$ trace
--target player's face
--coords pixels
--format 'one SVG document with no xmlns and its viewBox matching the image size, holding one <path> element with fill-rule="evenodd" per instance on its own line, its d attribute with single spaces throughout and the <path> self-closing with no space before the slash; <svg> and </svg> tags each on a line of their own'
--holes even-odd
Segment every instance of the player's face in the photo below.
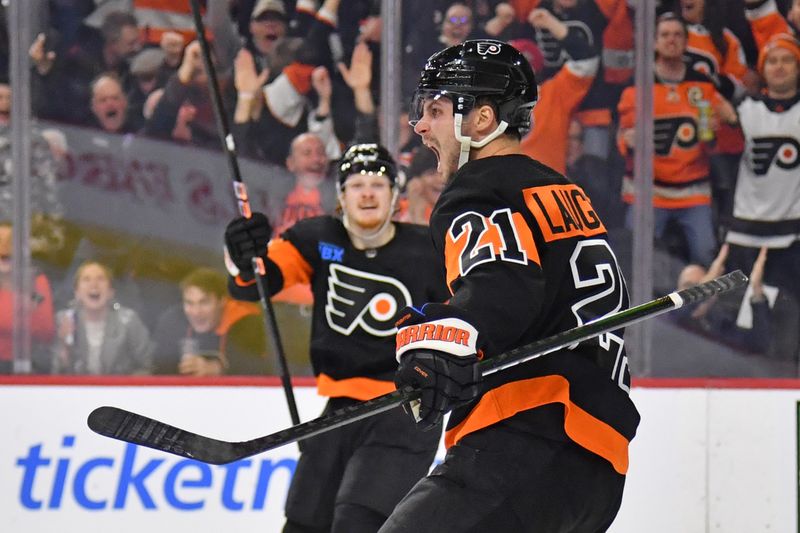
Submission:
<svg viewBox="0 0 800 533">
<path fill-rule="evenodd" d="M 76 280 L 74 294 L 76 300 L 82 308 L 91 311 L 98 311 L 108 306 L 114 294 L 111 281 L 106 270 L 98 264 L 91 263 L 82 267 Z"/>
<path fill-rule="evenodd" d="M 777 47 L 768 53 L 764 63 L 764 76 L 768 89 L 774 92 L 785 93 L 797 89 L 798 81 L 798 62 L 795 56 L 789 51 L 783 48 Z"/>
<path fill-rule="evenodd" d="M 680 4 L 681 10 L 681 15 L 688 23 L 695 24 L 701 23 L 703 18 L 704 12 L 705 0 L 681 0 Z"/>
<path fill-rule="evenodd" d="M 392 204 L 391 206 L 392 193 L 391 184 L 388 178 L 384 176 L 355 174 L 346 179 L 341 198 L 342 208 L 350 223 L 363 230 L 377 230 L 391 215 Z"/>
<path fill-rule="evenodd" d="M 447 97 L 440 98 L 430 98 L 425 101 L 422 109 L 422 113 L 415 125 L 414 130 L 421 138 L 426 147 L 432 150 L 438 159 L 438 170 L 446 181 L 457 169 L 460 146 L 455 137 L 454 130 L 453 104 Z"/>
<path fill-rule="evenodd" d="M 681 59 L 686 49 L 686 42 L 687 38 L 684 27 L 679 21 L 671 20 L 667 20 L 658 24 L 656 35 L 655 50 L 658 56 L 663 59 Z"/>
<path fill-rule="evenodd" d="M 184 312 L 193 330 L 198 333 L 205 333 L 213 331 L 216 328 L 220 321 L 224 304 L 224 299 L 220 298 L 197 287 L 189 286 L 183 292 L 183 306 Z"/>
</svg>

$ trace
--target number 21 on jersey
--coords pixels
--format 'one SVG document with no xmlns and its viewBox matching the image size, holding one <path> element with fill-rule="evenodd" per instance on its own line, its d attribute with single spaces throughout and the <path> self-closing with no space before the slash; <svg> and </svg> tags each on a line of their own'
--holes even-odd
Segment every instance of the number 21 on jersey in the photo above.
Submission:
<svg viewBox="0 0 800 533">
<path fill-rule="evenodd" d="M 445 253 L 448 285 L 480 264 L 497 260 L 526 264 L 531 260 L 539 265 L 539 256 L 530 230 L 520 213 L 512 213 L 508 207 L 494 211 L 488 216 L 472 211 L 465 212 L 454 219 L 446 235 Z"/>
</svg>

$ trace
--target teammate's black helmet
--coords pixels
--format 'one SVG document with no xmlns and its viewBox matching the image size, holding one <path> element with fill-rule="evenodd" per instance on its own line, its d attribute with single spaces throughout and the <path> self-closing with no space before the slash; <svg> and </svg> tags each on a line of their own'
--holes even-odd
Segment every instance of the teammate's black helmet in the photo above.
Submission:
<svg viewBox="0 0 800 533">
<path fill-rule="evenodd" d="M 531 128 L 531 111 L 538 98 L 538 91 L 534 73 L 526 58 L 515 47 L 500 41 L 483 39 L 479 40 L 469 40 L 436 53 L 429 58 L 422 72 L 411 110 L 411 120 L 416 122 L 422 115 L 422 106 L 425 100 L 437 95 L 448 96 L 453 102 L 455 113 L 468 113 L 478 97 L 486 97 L 497 106 L 498 120 L 508 122 L 508 127 L 523 132 Z"/>
<path fill-rule="evenodd" d="M 342 190 L 348 177 L 355 174 L 386 175 L 393 186 L 399 186 L 398 179 L 398 171 L 394 160 L 386 149 L 378 144 L 370 143 L 354 144 L 348 148 L 337 165 L 337 177 L 339 189 Z"/>
</svg>

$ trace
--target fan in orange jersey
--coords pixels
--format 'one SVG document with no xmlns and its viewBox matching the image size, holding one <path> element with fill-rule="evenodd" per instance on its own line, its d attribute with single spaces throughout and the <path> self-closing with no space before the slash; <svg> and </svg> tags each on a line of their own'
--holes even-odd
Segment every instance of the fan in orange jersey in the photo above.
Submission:
<svg viewBox="0 0 800 533">
<path fill-rule="evenodd" d="M 692 68 L 710 77 L 724 97 L 731 101 L 737 101 L 744 96 L 744 80 L 748 72 L 746 61 L 741 44 L 733 32 L 724 27 L 724 18 L 721 14 L 728 2 L 724 0 L 680 0 L 681 15 L 687 23 L 688 29 L 687 49 L 684 56 Z M 710 161 L 712 186 L 716 206 L 722 214 L 727 215 L 732 211 L 733 196 L 738 160 L 744 148 L 742 137 L 736 128 L 723 124 L 716 130 L 716 141 Z"/>
<path fill-rule="evenodd" d="M 580 39 L 567 39 L 568 26 L 545 9 L 538 9 L 533 11 L 537 25 L 549 32 L 557 41 L 562 42 L 565 50 L 569 55 L 569 59 L 554 76 L 548 79 L 541 85 L 539 103 L 533 110 L 533 130 L 521 141 L 521 149 L 523 153 L 563 174 L 566 170 L 566 148 L 570 118 L 589 90 L 597 72 L 599 59 L 587 41 Z"/>
<path fill-rule="evenodd" d="M 709 78 L 687 67 L 683 61 L 687 38 L 686 26 L 682 19 L 670 12 L 659 17 L 656 27 L 656 50 L 654 95 L 655 141 L 654 175 L 655 185 L 653 204 L 655 208 L 655 236 L 661 237 L 669 221 L 673 220 L 680 225 L 686 237 L 691 262 L 707 265 L 712 261 L 716 243 L 711 214 L 711 195 L 709 179 L 709 144 L 700 140 L 713 126 L 713 118 L 700 112 L 701 106 L 709 106 L 723 121 L 736 123 L 736 115 L 732 107 L 717 91 Z M 635 88 L 631 87 L 624 91 L 619 105 L 620 123 L 619 148 L 630 164 L 634 145 Z M 623 181 L 623 201 L 633 203 L 634 179 L 629 171 Z"/>
</svg>

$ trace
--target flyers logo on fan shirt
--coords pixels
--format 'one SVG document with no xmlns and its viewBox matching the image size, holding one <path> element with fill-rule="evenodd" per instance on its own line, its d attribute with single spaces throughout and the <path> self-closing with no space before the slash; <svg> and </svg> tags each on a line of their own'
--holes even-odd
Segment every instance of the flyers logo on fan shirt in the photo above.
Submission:
<svg viewBox="0 0 800 533">
<path fill-rule="evenodd" d="M 561 43 L 548 29 L 536 29 L 535 40 L 537 45 L 543 53 L 544 63 L 546 67 L 552 68 L 561 66 L 565 61 L 569 60 L 569 55 L 563 48 Z M 594 42 L 593 33 L 591 29 L 585 22 L 577 20 L 563 20 L 562 22 L 568 29 L 574 38 L 585 40 L 589 45 L 594 46 Z"/>
<path fill-rule="evenodd" d="M 773 163 L 780 168 L 786 170 L 791 170 L 800 166 L 800 143 L 792 137 L 774 136 L 752 138 L 746 150 L 746 161 L 748 165 L 755 174 L 760 176 L 766 174 Z"/>
<path fill-rule="evenodd" d="M 397 311 L 413 303 L 408 289 L 397 279 L 361 271 L 338 264 L 331 263 L 329 267 L 327 301 L 325 312 L 329 326 L 334 330 L 344 335 L 349 335 L 358 327 L 373 335 L 381 337 L 394 335 L 396 331 L 394 320 Z"/>
<path fill-rule="evenodd" d="M 712 55 L 699 50 L 691 51 L 687 50 L 684 54 L 684 58 L 688 65 L 694 70 L 711 77 L 716 75 L 719 70 L 716 59 Z"/>
<path fill-rule="evenodd" d="M 677 146 L 683 149 L 692 148 L 697 142 L 697 129 L 696 124 L 693 118 L 686 116 L 675 116 L 677 117 L 659 118 L 655 120 L 654 129 L 654 150 L 656 155 L 661 156 L 669 155 L 673 146 Z"/>
</svg>

